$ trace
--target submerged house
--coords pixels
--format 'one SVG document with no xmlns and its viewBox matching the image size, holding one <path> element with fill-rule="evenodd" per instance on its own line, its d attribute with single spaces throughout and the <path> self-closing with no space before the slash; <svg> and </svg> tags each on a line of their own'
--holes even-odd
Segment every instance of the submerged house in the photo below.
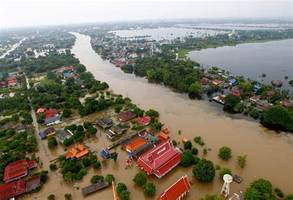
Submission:
<svg viewBox="0 0 293 200">
<path fill-rule="evenodd" d="M 105 129 L 109 128 L 113 126 L 113 120 L 110 118 L 101 118 L 103 119 L 99 119 L 96 121 L 96 125 L 97 125 L 103 128 L 104 129 Z"/>
<path fill-rule="evenodd" d="M 12 162 L 7 165 L 4 170 L 3 182 L 8 183 L 17 180 L 24 177 L 28 175 L 29 170 L 37 167 L 37 162 L 33 160 L 34 161 L 21 160 L 17 160 L 19 161 Z"/>
<path fill-rule="evenodd" d="M 124 112 L 120 112 L 117 116 L 117 117 L 120 122 L 124 122 L 134 119 L 136 116 L 136 114 L 130 111 L 126 111 Z"/>
<path fill-rule="evenodd" d="M 142 116 L 144 117 L 139 117 L 135 119 L 136 123 L 142 126 L 146 126 L 150 124 L 151 120 L 151 117 L 149 116 Z"/>
<path fill-rule="evenodd" d="M 20 195 L 25 193 L 26 192 L 26 188 L 25 181 L 22 179 L 20 180 L 8 183 L 1 185 L 0 186 L 0 200 L 8 200 L 16 197 Z"/>
<path fill-rule="evenodd" d="M 59 141 L 59 142 L 63 144 L 66 139 L 70 139 L 73 135 L 73 133 L 69 130 L 65 129 L 67 130 L 57 130 L 56 133 L 57 138 Z"/>
<path fill-rule="evenodd" d="M 45 130 L 40 132 L 39 135 L 41 139 L 46 139 L 44 138 L 49 137 L 55 135 L 56 131 L 54 127 L 52 127 L 45 129 Z"/>
<path fill-rule="evenodd" d="M 191 189 L 191 185 L 188 179 L 187 175 L 183 176 L 179 179 L 172 185 L 168 188 L 159 196 L 158 200 L 182 200 L 187 194 L 190 190 Z"/>
<path fill-rule="evenodd" d="M 88 150 L 84 145 L 80 144 L 76 145 L 76 146 L 71 148 L 67 151 L 65 155 L 66 159 L 76 158 L 78 159 L 83 157 L 87 155 L 88 155 L 89 151 Z"/>
<path fill-rule="evenodd" d="M 169 172 L 179 164 L 181 160 L 181 152 L 175 148 L 173 146 L 170 142 L 171 141 L 167 141 L 165 142 L 160 144 L 149 151 L 143 154 L 139 157 L 137 161 L 137 165 L 149 175 L 154 175 L 159 178 L 163 177 L 165 175 Z"/>
<path fill-rule="evenodd" d="M 116 125 L 115 125 L 109 129 L 106 133 L 107 137 L 111 140 L 113 140 L 117 138 L 119 136 L 125 133 L 129 128 L 130 127 L 126 124 L 118 124 Z"/>
<path fill-rule="evenodd" d="M 103 189 L 108 187 L 109 185 L 110 184 L 106 181 L 99 181 L 98 183 L 90 185 L 86 187 L 82 188 L 82 192 L 83 196 L 86 196 L 92 193 Z"/>
</svg>

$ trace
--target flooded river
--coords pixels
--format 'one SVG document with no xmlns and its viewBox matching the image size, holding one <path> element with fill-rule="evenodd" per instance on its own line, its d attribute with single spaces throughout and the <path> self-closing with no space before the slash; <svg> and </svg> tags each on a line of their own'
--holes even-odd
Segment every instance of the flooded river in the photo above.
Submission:
<svg viewBox="0 0 293 200">
<path fill-rule="evenodd" d="M 76 42 L 72 50 L 75 55 L 99 81 L 106 81 L 114 92 L 131 98 L 134 102 L 144 109 L 154 108 L 160 112 L 160 119 L 165 125 L 171 129 L 171 138 L 181 141 L 183 137 L 191 139 L 199 135 L 203 138 L 208 148 L 211 148 L 206 158 L 223 167 L 231 168 L 233 173 L 237 173 L 244 178 L 244 182 L 239 185 L 234 182 L 231 186 L 232 191 L 237 191 L 242 190 L 252 181 L 260 177 L 268 179 L 276 186 L 284 190 L 285 193 L 293 192 L 293 136 L 285 133 L 277 134 L 264 128 L 259 124 L 255 122 L 242 119 L 234 119 L 225 115 L 220 111 L 210 106 L 208 102 L 202 101 L 191 100 L 185 95 L 176 93 L 165 87 L 155 84 L 149 84 L 146 79 L 123 73 L 120 69 L 115 67 L 107 61 L 102 60 L 100 56 L 94 52 L 90 44 L 90 37 L 79 34 L 74 34 L 77 38 Z M 113 166 L 104 170 L 114 173 L 119 181 L 123 181 L 129 186 L 132 199 L 142 199 L 143 195 L 141 190 L 133 187 L 132 178 L 138 169 L 135 167 L 126 171 L 122 166 Z M 195 181 L 188 199 L 197 199 L 207 193 L 219 193 L 223 182 L 216 177 L 214 182 L 210 184 L 200 184 Z M 157 186 L 157 194 L 161 193 L 164 189 L 184 174 L 188 174 L 192 179 L 192 173 L 191 168 L 185 169 L 178 167 L 165 177 L 158 181 L 152 177 Z M 218 150 L 223 145 L 231 147 L 233 152 L 233 158 L 227 162 L 220 161 L 217 156 Z M 236 156 L 247 154 L 247 165 L 244 169 L 240 169 L 237 165 Z M 112 198 L 110 189 L 93 195 L 104 199 Z M 119 161 L 124 167 L 125 163 L 126 153 L 120 153 Z M 181 135 L 176 132 L 179 130 L 183 131 Z"/>
<path fill-rule="evenodd" d="M 128 97 L 141 107 L 145 109 L 153 108 L 160 112 L 160 120 L 171 129 L 171 138 L 180 141 L 184 138 L 192 139 L 199 134 L 204 140 L 207 147 L 211 149 L 206 158 L 223 167 L 227 167 L 244 178 L 244 182 L 240 185 L 235 183 L 230 186 L 232 191 L 244 190 L 250 182 L 260 177 L 268 179 L 276 186 L 282 188 L 286 193 L 293 192 L 293 136 L 286 134 L 277 134 L 262 127 L 258 123 L 242 119 L 231 118 L 215 107 L 211 106 L 209 102 L 191 100 L 185 95 L 173 92 L 169 89 L 157 84 L 149 84 L 146 79 L 123 73 L 120 69 L 115 67 L 107 61 L 103 61 L 100 56 L 95 53 L 90 44 L 90 38 L 84 35 L 76 34 L 77 39 L 72 51 L 95 77 L 99 80 L 106 81 L 114 92 Z M 48 181 L 39 192 L 26 195 L 21 198 L 27 200 L 45 200 L 49 194 L 55 194 L 58 199 L 64 199 L 64 194 L 71 193 L 74 200 L 84 199 L 89 200 L 104 200 L 113 199 L 112 189 L 109 188 L 84 198 L 81 193 L 81 188 L 90 184 L 90 180 L 93 175 L 99 175 L 114 174 L 117 182 L 124 182 L 128 186 L 131 199 L 138 200 L 145 199 L 142 189 L 135 186 L 132 180 L 134 176 L 139 170 L 136 166 L 125 169 L 127 153 L 119 148 L 115 149 L 119 154 L 116 164 L 111 160 L 107 162 L 102 162 L 102 170 L 89 169 L 87 174 L 82 181 L 77 181 L 73 183 L 65 183 L 60 172 L 50 172 Z M 193 183 L 191 192 L 186 199 L 198 199 L 206 194 L 219 194 L 222 184 L 218 174 L 212 184 L 203 184 L 196 182 L 192 175 L 192 168 L 178 167 L 160 180 L 152 176 L 148 179 L 157 185 L 157 196 L 183 175 L 187 174 Z M 57 149 L 53 150 L 48 149 L 46 140 L 41 140 L 40 151 L 38 155 L 43 162 L 43 168 L 48 170 L 50 161 L 65 153 L 63 147 L 59 144 Z M 98 131 L 97 137 L 85 142 L 92 151 L 98 151 L 110 144 L 104 133 Z M 68 123 L 79 124 L 85 121 L 92 121 L 101 115 L 109 115 L 109 113 L 95 113 L 80 119 L 78 114 L 59 126 L 64 126 Z M 231 147 L 234 155 L 230 161 L 224 162 L 218 159 L 217 154 L 220 147 L 225 145 Z M 247 166 L 243 169 L 237 167 L 236 156 L 247 154 Z M 178 135 L 178 130 L 182 131 L 182 135 Z M 202 156 L 202 148 L 198 147 Z"/>
</svg>

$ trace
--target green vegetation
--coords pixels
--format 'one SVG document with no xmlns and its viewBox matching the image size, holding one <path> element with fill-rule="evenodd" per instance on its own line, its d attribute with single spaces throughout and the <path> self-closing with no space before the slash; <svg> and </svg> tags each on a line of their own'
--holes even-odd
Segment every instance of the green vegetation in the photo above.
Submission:
<svg viewBox="0 0 293 200">
<path fill-rule="evenodd" d="M 275 188 L 274 191 L 277 197 L 282 198 L 284 198 L 284 194 L 282 190 L 278 188 Z"/>
<path fill-rule="evenodd" d="M 56 148 L 58 144 L 56 138 L 54 137 L 50 137 L 48 140 L 48 147 L 51 149 Z"/>
<path fill-rule="evenodd" d="M 114 175 L 110 174 L 107 174 L 105 177 L 105 181 L 107 181 L 111 186 L 112 183 L 115 179 Z"/>
<path fill-rule="evenodd" d="M 192 145 L 191 141 L 186 141 L 184 144 L 184 149 L 187 150 L 191 150 L 192 149 Z"/>
<path fill-rule="evenodd" d="M 226 95 L 225 99 L 224 110 L 230 112 L 239 112 L 239 110 L 237 110 L 238 105 L 240 104 L 240 99 L 241 101 L 240 97 L 234 96 L 231 94 L 227 94 L 229 95 Z"/>
<path fill-rule="evenodd" d="M 70 193 L 66 193 L 64 196 L 65 200 L 72 200 L 72 195 Z"/>
<path fill-rule="evenodd" d="M 215 169 L 213 163 L 211 161 L 203 159 L 201 159 L 193 168 L 193 174 L 198 181 L 203 182 L 210 182 L 214 179 L 215 173 Z"/>
<path fill-rule="evenodd" d="M 182 153 L 181 162 L 181 166 L 186 167 L 188 167 L 192 165 L 197 164 L 200 159 L 192 154 L 190 151 L 185 151 Z"/>
<path fill-rule="evenodd" d="M 117 192 L 121 200 L 129 200 L 129 197 L 130 193 L 127 189 L 127 186 L 123 183 L 118 183 L 116 189 Z"/>
<path fill-rule="evenodd" d="M 222 200 L 224 199 L 220 196 L 216 195 L 207 195 L 203 198 L 200 199 L 203 200 Z"/>
<path fill-rule="evenodd" d="M 218 156 L 223 160 L 229 160 L 232 156 L 232 152 L 231 148 L 224 146 L 223 148 L 222 146 L 219 150 Z"/>
<path fill-rule="evenodd" d="M 57 169 L 57 165 L 55 163 L 51 163 L 49 166 L 50 170 L 52 171 L 56 171 Z"/>
<path fill-rule="evenodd" d="M 49 200 L 55 200 L 55 195 L 54 194 L 50 194 L 47 198 Z"/>
<path fill-rule="evenodd" d="M 247 200 L 274 200 L 276 199 L 273 194 L 272 184 L 267 180 L 261 179 L 257 179 L 259 180 L 254 181 L 246 191 L 244 195 L 244 199 Z"/>
<path fill-rule="evenodd" d="M 293 131 L 293 111 L 290 111 L 281 106 L 275 106 L 263 112 L 263 116 L 261 120 L 262 124 L 266 126 L 271 128 L 280 130 Z"/>
<path fill-rule="evenodd" d="M 241 156 L 238 156 L 237 158 L 237 162 L 239 167 L 244 168 L 246 165 L 246 160 L 247 156 L 245 155 Z"/>
<path fill-rule="evenodd" d="M 92 176 L 92 177 L 90 181 L 92 184 L 95 184 L 99 182 L 99 181 L 103 181 L 104 179 L 104 177 L 99 175 L 96 175 Z"/>
<path fill-rule="evenodd" d="M 147 196 L 151 197 L 155 196 L 156 192 L 156 186 L 151 182 L 149 182 L 145 184 L 144 187 L 144 194 Z"/>
<path fill-rule="evenodd" d="M 138 172 L 133 179 L 134 183 L 139 186 L 144 186 L 146 184 L 147 180 L 147 175 L 143 172 Z"/>
<path fill-rule="evenodd" d="M 284 199 L 285 200 L 293 200 L 293 194 L 289 194 L 291 195 L 287 195 Z"/>
<path fill-rule="evenodd" d="M 28 130 L 20 134 L 18 134 L 12 129 L 6 129 L 2 131 L 0 131 L 0 152 L 2 152 L 0 155 L 0 180 L 4 179 L 3 178 L 3 171 L 6 165 L 14 161 L 26 158 L 27 154 L 33 153 L 37 151 L 37 142 L 32 130 Z"/>
<path fill-rule="evenodd" d="M 225 174 L 230 174 L 231 176 L 232 173 L 230 169 L 226 168 L 222 168 L 219 173 L 219 177 L 222 179 Z"/>
<path fill-rule="evenodd" d="M 194 141 L 195 143 L 200 145 L 203 146 L 204 146 L 205 143 L 204 142 L 202 138 L 200 137 L 202 136 L 196 136 L 194 139 Z"/>
</svg>

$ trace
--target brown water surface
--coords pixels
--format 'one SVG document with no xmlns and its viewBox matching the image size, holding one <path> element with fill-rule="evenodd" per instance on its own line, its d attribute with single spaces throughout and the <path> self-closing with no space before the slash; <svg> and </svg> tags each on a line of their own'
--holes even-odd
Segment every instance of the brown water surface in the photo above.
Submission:
<svg viewBox="0 0 293 200">
<path fill-rule="evenodd" d="M 99 55 L 95 53 L 90 44 L 90 37 L 75 33 L 77 39 L 72 51 L 75 55 L 87 68 L 99 80 L 107 82 L 115 93 L 127 96 L 144 109 L 154 108 L 160 112 L 160 119 L 165 125 L 171 129 L 171 138 L 180 141 L 184 138 L 192 139 L 196 136 L 202 136 L 205 142 L 207 147 L 211 149 L 206 158 L 211 160 L 216 164 L 232 169 L 232 172 L 241 175 L 245 181 L 241 184 L 232 183 L 231 188 L 233 192 L 245 189 L 249 183 L 258 178 L 265 178 L 269 180 L 276 186 L 281 188 L 286 193 L 293 192 L 293 136 L 285 133 L 277 134 L 264 128 L 254 121 L 250 121 L 243 119 L 234 119 L 226 115 L 205 101 L 190 100 L 186 95 L 176 93 L 165 87 L 155 84 L 149 84 L 146 79 L 123 73 L 120 69 L 115 67 L 107 61 L 103 61 Z M 88 175 L 80 182 L 75 183 L 76 186 L 82 187 L 88 185 L 93 174 L 103 174 L 112 173 L 116 178 L 117 182 L 122 182 L 126 183 L 131 193 L 131 199 L 137 200 L 145 199 L 142 189 L 134 186 L 132 179 L 139 169 L 135 166 L 125 170 L 125 163 L 128 155 L 118 147 L 116 150 L 119 154 L 117 162 L 103 162 L 103 168 L 97 171 L 89 170 Z M 178 167 L 162 179 L 150 178 L 157 186 L 157 195 L 177 180 L 177 179 L 186 173 L 194 183 L 191 191 L 187 199 L 198 199 L 206 194 L 215 194 L 220 192 L 223 183 L 218 177 L 218 173 L 213 183 L 207 184 L 201 184 L 195 181 L 192 177 L 192 172 L 191 168 L 186 168 Z M 72 184 L 68 184 L 63 181 L 60 173 L 50 173 L 50 177 L 49 182 L 45 184 L 41 192 L 28 196 L 28 199 L 44 199 L 50 194 L 54 193 L 59 199 L 63 199 L 64 193 L 71 193 L 75 197 L 72 199 L 83 199 L 81 191 L 74 188 Z M 92 139 L 86 143 L 92 150 L 98 151 L 109 144 L 109 142 L 103 133 L 98 133 L 96 139 Z M 232 148 L 233 152 L 233 156 L 231 160 L 227 162 L 220 161 L 217 156 L 218 149 L 224 145 Z M 112 190 L 109 188 L 85 198 L 89 200 L 99 199 L 100 200 L 113 199 Z M 240 169 L 237 165 L 237 161 L 236 156 L 247 154 L 247 165 L 244 169 Z M 51 154 L 48 159 L 52 159 L 64 152 L 59 144 L 59 149 Z M 198 146 L 201 157 L 203 148 Z M 178 130 L 182 131 L 181 135 L 177 134 Z"/>
</svg>

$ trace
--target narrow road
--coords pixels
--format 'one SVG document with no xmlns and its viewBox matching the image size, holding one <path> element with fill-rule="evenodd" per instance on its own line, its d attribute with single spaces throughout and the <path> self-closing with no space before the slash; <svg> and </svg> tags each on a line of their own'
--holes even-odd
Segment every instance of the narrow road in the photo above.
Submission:
<svg viewBox="0 0 293 200">
<path fill-rule="evenodd" d="M 41 140 L 41 139 L 38 134 L 40 132 L 39 127 L 37 120 L 36 114 L 34 109 L 32 105 L 31 98 L 32 97 L 28 96 L 29 103 L 31 108 L 31 114 L 33 121 L 33 125 L 35 129 L 35 134 L 37 141 L 40 147 L 41 145 L 42 149 L 43 153 L 44 152 L 46 157 L 47 157 L 48 160 L 50 155 L 48 152 L 46 147 L 42 141 Z M 25 74 L 26 83 L 28 91 L 30 88 L 29 80 L 28 79 L 26 75 Z"/>
</svg>

